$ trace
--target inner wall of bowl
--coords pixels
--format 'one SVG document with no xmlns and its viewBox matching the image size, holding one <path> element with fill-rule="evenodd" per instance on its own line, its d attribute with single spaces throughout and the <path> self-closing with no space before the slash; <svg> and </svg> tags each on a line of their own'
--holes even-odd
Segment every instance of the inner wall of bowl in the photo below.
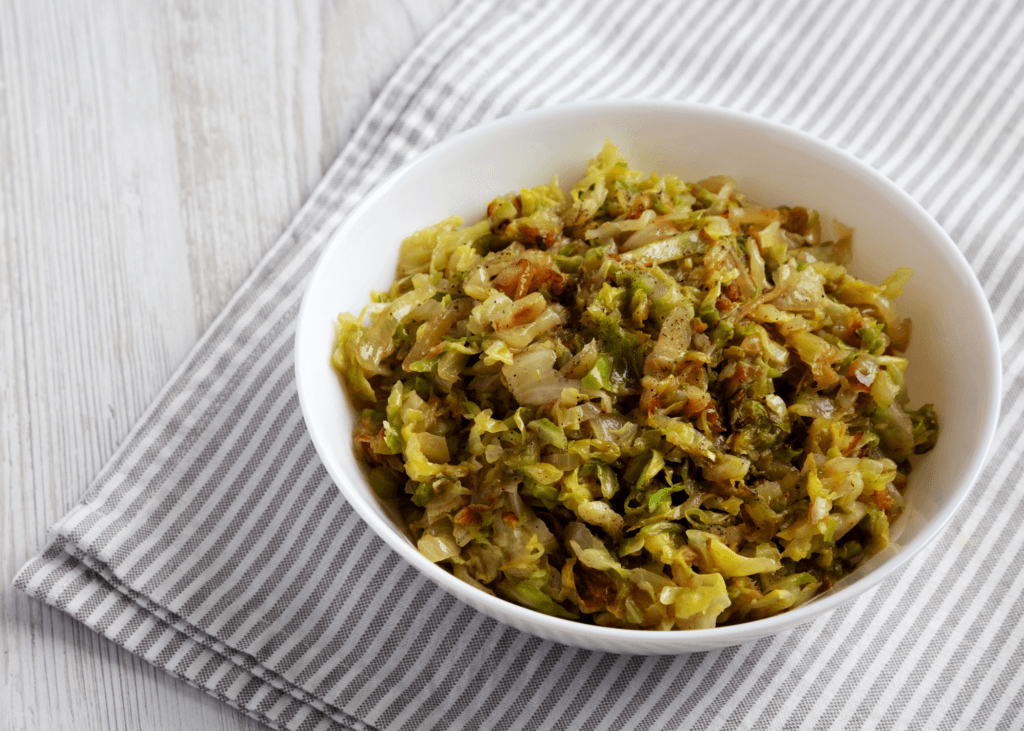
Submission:
<svg viewBox="0 0 1024 731">
<path fill-rule="evenodd" d="M 373 290 L 391 286 L 399 242 L 413 231 L 457 213 L 472 223 L 484 216 L 487 203 L 496 195 L 547 182 L 556 174 L 566 190 L 585 171 L 587 160 L 597 153 L 606 137 L 616 142 L 633 168 L 696 180 L 715 174 L 729 174 L 750 198 L 771 205 L 805 205 L 856 228 L 851 272 L 878 283 L 900 265 L 916 270 L 899 303 L 899 311 L 914 321 L 908 377 L 912 408 L 929 401 L 937 407 L 942 427 L 938 450 L 921 459 L 911 478 L 901 544 L 924 536 L 952 493 L 965 490 L 964 478 L 972 467 L 991 399 L 990 386 L 976 375 L 989 372 L 991 356 L 982 309 L 958 266 L 956 252 L 928 217 L 860 166 L 822 145 L 772 126 L 764 126 L 712 110 L 651 108 L 641 111 L 613 107 L 584 110 L 550 110 L 471 132 L 433 150 L 364 200 L 339 231 L 313 277 L 303 322 L 310 322 L 307 335 L 300 326 L 299 353 L 322 347 L 323 358 L 312 357 L 306 377 L 315 396 L 304 400 L 314 439 L 331 475 L 358 509 L 375 514 L 374 527 L 379 532 L 389 521 L 367 488 L 350 446 L 354 415 L 327 361 L 337 312 L 359 313 Z"/>
</svg>

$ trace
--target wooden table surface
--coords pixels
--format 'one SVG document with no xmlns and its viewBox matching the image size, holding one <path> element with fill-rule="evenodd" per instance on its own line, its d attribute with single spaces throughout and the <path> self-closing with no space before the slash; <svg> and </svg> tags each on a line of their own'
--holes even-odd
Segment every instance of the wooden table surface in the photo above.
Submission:
<svg viewBox="0 0 1024 731">
<path fill-rule="evenodd" d="M 58 612 L 11 589 L 14 574 L 44 543 L 46 530 L 73 505 L 220 309 L 294 216 L 352 133 L 382 85 L 416 45 L 455 4 L 455 0 L 0 0 L 0 444 L 0 729 L 256 729 L 264 726 L 145 663 Z"/>
</svg>

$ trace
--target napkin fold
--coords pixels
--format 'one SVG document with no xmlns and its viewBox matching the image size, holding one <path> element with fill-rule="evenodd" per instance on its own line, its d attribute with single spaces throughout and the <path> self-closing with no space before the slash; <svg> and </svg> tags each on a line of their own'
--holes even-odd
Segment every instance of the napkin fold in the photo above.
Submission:
<svg viewBox="0 0 1024 731">
<path fill-rule="evenodd" d="M 15 584 L 148 661 L 277 729 L 562 728 L 1021 728 L 1024 719 L 1024 489 L 1015 478 L 1021 473 L 1024 274 L 1024 16 L 1012 0 L 808 1 L 659 3 L 579 0 L 511 3 L 466 0 L 437 27 L 395 74 L 310 200 L 220 315 L 77 505 L 53 527 L 44 550 L 21 570 Z M 317 458 L 300 415 L 292 369 L 294 324 L 304 283 L 323 245 L 356 202 L 399 165 L 438 141 L 482 122 L 526 109 L 573 100 L 623 96 L 689 100 L 747 111 L 799 128 L 840 146 L 885 173 L 924 205 L 961 247 L 990 297 L 1004 348 L 1004 414 L 990 460 L 964 509 L 936 542 L 895 576 L 857 600 L 794 630 L 746 645 L 677 657 L 622 656 L 583 651 L 533 638 L 483 616 L 426 581 L 370 531 L 340 495 Z"/>
</svg>

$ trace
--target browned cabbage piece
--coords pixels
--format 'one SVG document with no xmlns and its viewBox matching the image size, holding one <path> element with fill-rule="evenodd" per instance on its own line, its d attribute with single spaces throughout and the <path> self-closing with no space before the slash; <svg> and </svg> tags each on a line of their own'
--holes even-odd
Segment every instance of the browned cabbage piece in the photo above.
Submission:
<svg viewBox="0 0 1024 731">
<path fill-rule="evenodd" d="M 908 408 L 905 351 L 911 327 L 894 305 L 911 272 L 901 268 L 879 286 L 857 279 L 845 269 L 854 231 L 837 224 L 830 239 L 816 211 L 795 205 L 768 208 L 748 202 L 733 179 L 721 175 L 694 183 L 633 170 L 609 142 L 567 193 L 555 182 L 496 197 L 476 225 L 452 217 L 409 237 L 402 245 L 395 284 L 375 297 L 359 316 L 340 315 L 333 362 L 362 414 L 353 439 L 378 497 L 402 520 L 422 554 L 477 588 L 553 616 L 610 626 L 643 629 L 700 629 L 772 616 L 809 600 L 887 544 L 890 524 L 901 512 L 912 456 L 933 448 L 938 426 L 932 407 Z"/>
</svg>

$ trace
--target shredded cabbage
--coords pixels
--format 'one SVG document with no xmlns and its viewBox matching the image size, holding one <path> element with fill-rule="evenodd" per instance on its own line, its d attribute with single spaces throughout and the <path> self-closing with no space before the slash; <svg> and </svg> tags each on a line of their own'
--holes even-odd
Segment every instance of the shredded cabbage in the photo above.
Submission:
<svg viewBox="0 0 1024 731">
<path fill-rule="evenodd" d="M 401 247 L 395 283 L 387 293 L 377 293 L 360 317 L 340 315 L 332 362 L 362 413 L 353 437 L 376 493 L 402 519 L 422 554 L 483 591 L 555 616 L 608 626 L 667 630 L 704 628 L 768 617 L 806 602 L 887 545 L 890 523 L 900 515 L 913 457 L 935 446 L 939 422 L 931 405 L 909 410 L 904 352 L 912 329 L 894 304 L 912 272 L 901 268 L 879 286 L 855 278 L 844 267 L 854 231 L 837 223 L 834 240 L 825 240 L 817 212 L 800 207 L 763 208 L 750 203 L 726 175 L 691 183 L 632 170 L 609 141 L 567 194 L 554 182 L 493 199 L 482 221 L 467 227 L 455 216 L 410 236 Z"/>
</svg>

